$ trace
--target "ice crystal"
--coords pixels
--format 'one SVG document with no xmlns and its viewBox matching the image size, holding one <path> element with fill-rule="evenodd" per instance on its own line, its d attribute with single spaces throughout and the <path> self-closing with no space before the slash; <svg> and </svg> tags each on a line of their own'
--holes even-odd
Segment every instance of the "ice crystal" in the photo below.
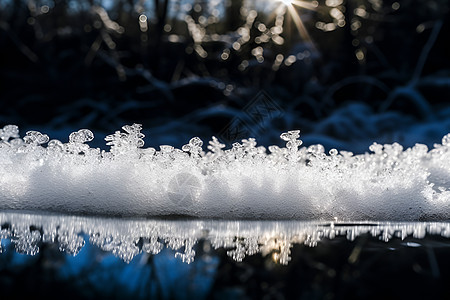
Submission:
<svg viewBox="0 0 450 300">
<path fill-rule="evenodd" d="M 45 134 L 43 134 L 37 131 L 28 131 L 23 139 L 26 144 L 34 145 L 36 146 L 44 144 L 48 142 L 49 140 L 49 136 Z"/>
<path fill-rule="evenodd" d="M 7 142 L 12 138 L 18 138 L 19 136 L 19 130 L 18 126 L 14 125 L 7 125 L 2 128 L 4 129 L 0 129 L 0 138 L 1 142 Z"/>
<path fill-rule="evenodd" d="M 450 147 L 450 134 L 445 135 L 442 139 L 442 145 L 449 147 Z"/>
<path fill-rule="evenodd" d="M 82 129 L 72 133 L 69 136 L 69 143 L 78 144 L 80 144 L 88 142 L 93 140 L 94 139 L 94 135 L 90 130 L 86 129 Z"/>
<path fill-rule="evenodd" d="M 94 139 L 94 135 L 90 130 L 86 129 L 82 129 L 76 132 L 72 132 L 69 136 L 69 143 L 65 145 L 66 149 L 69 153 L 80 154 L 86 154 L 89 150 L 89 146 L 85 143 L 93 140 Z M 51 146 L 55 146 L 58 147 L 61 145 L 57 145 L 57 142 L 54 143 L 56 144 Z"/>
<path fill-rule="evenodd" d="M 211 141 L 209 141 L 209 144 L 207 148 L 213 153 L 219 155 L 223 153 L 223 150 L 221 149 L 225 148 L 225 144 L 220 143 L 220 141 L 214 136 L 213 136 Z"/>
<path fill-rule="evenodd" d="M 205 158 L 208 161 L 213 161 L 224 157 L 224 151 L 221 149 L 225 148 L 225 144 L 220 143 L 220 141 L 214 136 L 213 136 L 211 141 L 209 141 L 209 145 L 207 147 L 208 150 L 210 150 L 210 152 L 206 153 Z"/>
<path fill-rule="evenodd" d="M 136 149 L 144 146 L 144 139 L 145 135 L 141 132 L 142 128 L 142 124 L 134 124 L 132 125 L 126 125 L 121 128 L 125 131 L 125 133 L 118 131 L 111 135 L 108 135 L 105 139 L 108 143 L 105 145 L 111 146 L 111 153 L 117 156 L 129 154 L 132 155 L 136 153 Z"/>
<path fill-rule="evenodd" d="M 198 158 L 202 153 L 202 148 L 203 142 L 200 138 L 196 137 L 193 137 L 189 142 L 189 144 L 183 145 L 182 148 L 183 151 L 188 152 L 190 153 L 191 157 Z"/>
<path fill-rule="evenodd" d="M 286 141 L 286 147 L 290 152 L 290 158 L 293 159 L 297 158 L 298 147 L 302 146 L 303 141 L 299 140 L 300 134 L 300 130 L 293 130 L 281 134 L 280 137 L 282 140 Z"/>
</svg>

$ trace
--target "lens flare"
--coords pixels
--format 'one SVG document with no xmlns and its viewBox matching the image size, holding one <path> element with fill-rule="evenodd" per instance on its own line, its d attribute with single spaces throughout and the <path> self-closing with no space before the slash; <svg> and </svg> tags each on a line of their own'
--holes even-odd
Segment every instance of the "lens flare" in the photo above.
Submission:
<svg viewBox="0 0 450 300">
<path fill-rule="evenodd" d="M 283 6 L 287 7 L 287 11 L 292 19 L 300 35 L 303 39 L 307 41 L 312 41 L 307 30 L 303 23 L 299 14 L 296 8 L 300 8 L 315 11 L 318 6 L 318 2 L 314 1 L 310 2 L 298 0 L 277 0 L 280 4 L 281 8 Z"/>
</svg>

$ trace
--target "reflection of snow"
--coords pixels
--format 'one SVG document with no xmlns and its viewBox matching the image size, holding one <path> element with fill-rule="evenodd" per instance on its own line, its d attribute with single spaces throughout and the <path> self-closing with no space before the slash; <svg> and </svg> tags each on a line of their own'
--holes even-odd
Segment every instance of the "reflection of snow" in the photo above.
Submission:
<svg viewBox="0 0 450 300">
<path fill-rule="evenodd" d="M 44 242 L 57 244 L 60 250 L 76 256 L 85 244 L 85 235 L 89 236 L 89 242 L 119 257 L 126 262 L 130 262 L 134 257 L 143 252 L 156 255 L 166 248 L 176 251 L 175 256 L 187 263 L 193 262 L 196 253 L 194 249 L 199 240 L 203 240 L 214 248 L 226 248 L 228 256 L 237 261 L 241 261 L 247 256 L 256 254 L 271 255 L 273 260 L 286 265 L 290 260 L 290 250 L 293 244 L 303 244 L 314 247 L 323 238 L 332 239 L 339 236 L 344 236 L 350 240 L 367 233 L 385 242 L 393 238 L 404 239 L 409 236 L 420 239 L 428 233 L 450 238 L 450 223 L 430 222 L 373 222 L 345 223 L 341 222 L 299 221 L 216 221 L 212 220 L 202 221 L 134 220 L 52 215 L 45 215 L 10 212 L 2 212 L 0 216 L 0 224 L 3 228 L 0 233 L 0 239 L 10 239 L 18 252 L 34 255 L 39 252 L 39 246 Z"/>
<path fill-rule="evenodd" d="M 450 215 L 450 140 L 448 135 L 429 152 L 427 146 L 418 144 L 405 150 L 400 144 L 373 144 L 370 148 L 371 153 L 359 155 L 333 149 L 327 154 L 321 145 L 303 147 L 297 130 L 284 133 L 280 136 L 286 143 L 286 147 L 271 146 L 267 148 L 257 145 L 254 139 L 243 140 L 228 150 L 214 137 L 208 147 L 209 152 L 204 152 L 200 138 L 193 138 L 181 150 L 167 145 L 160 146 L 159 151 L 154 148 L 143 148 L 144 142 L 140 124 L 135 124 L 106 138 L 111 148 L 110 152 L 88 147 L 86 143 L 93 139 L 93 133 L 86 129 L 71 133 L 69 143 L 64 144 L 36 131 L 29 131 L 23 139 L 18 138 L 18 127 L 6 126 L 0 130 L 0 208 L 94 214 L 112 216 L 189 216 L 203 218 L 288 219 L 315 220 L 319 219 L 360 220 L 424 220 L 447 219 Z"/>
</svg>

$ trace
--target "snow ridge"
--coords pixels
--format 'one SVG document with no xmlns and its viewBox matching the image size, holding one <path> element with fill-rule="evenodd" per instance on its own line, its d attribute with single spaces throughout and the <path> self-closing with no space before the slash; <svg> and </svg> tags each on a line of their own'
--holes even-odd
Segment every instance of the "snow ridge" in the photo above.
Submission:
<svg viewBox="0 0 450 300">
<path fill-rule="evenodd" d="M 70 134 L 68 143 L 50 139 L 47 135 L 36 131 L 29 131 L 20 139 L 18 126 L 8 125 L 0 129 L 0 209 L 49 211 L 61 213 L 137 217 L 187 216 L 201 218 L 245 219 L 348 220 L 446 220 L 450 218 L 450 134 L 443 137 L 442 144 L 436 144 L 430 151 L 426 145 L 418 144 L 406 150 L 398 143 L 384 145 L 373 143 L 367 153 L 358 155 L 333 149 L 326 153 L 322 145 L 302 146 L 299 129 L 281 133 L 281 139 L 286 142 L 286 147 L 270 146 L 266 148 L 258 145 L 253 137 L 234 143 L 229 150 L 214 136 L 208 144 L 205 151 L 202 140 L 194 136 L 181 150 L 168 145 L 161 145 L 158 150 L 152 147 L 144 148 L 144 137 L 140 123 L 126 126 L 105 138 L 111 151 L 90 148 L 88 144 L 95 136 L 89 129 L 82 129 Z"/>
</svg>

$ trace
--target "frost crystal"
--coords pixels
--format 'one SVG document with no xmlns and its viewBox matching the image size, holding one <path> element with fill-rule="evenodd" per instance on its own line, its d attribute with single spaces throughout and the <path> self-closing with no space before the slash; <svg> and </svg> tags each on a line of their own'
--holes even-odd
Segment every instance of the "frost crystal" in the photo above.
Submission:
<svg viewBox="0 0 450 300">
<path fill-rule="evenodd" d="M 225 148 L 225 144 L 220 143 L 220 141 L 214 136 L 213 136 L 211 141 L 209 141 L 209 144 L 207 148 L 213 153 L 217 154 L 221 154 L 223 152 L 222 149 Z"/>
<path fill-rule="evenodd" d="M 43 134 L 37 131 L 28 131 L 27 133 L 26 131 L 26 136 L 23 138 L 24 142 L 31 145 L 35 145 L 35 146 L 47 143 L 49 140 L 49 136 L 45 134 Z"/>
<path fill-rule="evenodd" d="M 90 130 L 86 129 L 81 129 L 80 131 L 74 132 L 69 135 L 69 142 L 66 146 L 66 150 L 70 153 L 81 154 L 85 154 L 89 151 L 89 146 L 83 143 L 85 143 L 91 141 L 94 139 L 94 135 Z M 55 147 L 59 147 L 60 145 L 56 142 L 51 146 Z"/>
<path fill-rule="evenodd" d="M 450 134 L 445 135 L 442 139 L 442 145 L 449 147 L 450 147 Z"/>
<path fill-rule="evenodd" d="M 108 135 L 105 139 L 108 143 L 105 145 L 111 146 L 111 152 L 115 155 L 126 155 L 127 153 L 132 155 L 136 154 L 136 150 L 144 146 L 144 139 L 145 135 L 141 132 L 142 128 L 142 124 L 134 124 L 132 125 L 126 125 L 121 128 L 126 132 L 124 133 L 117 131 L 113 135 Z"/>
<path fill-rule="evenodd" d="M 79 144 L 88 142 L 93 140 L 94 139 L 94 135 L 90 130 L 86 129 L 81 129 L 80 131 L 74 132 L 69 135 L 69 143 Z"/>
<path fill-rule="evenodd" d="M 257 143 L 255 138 L 251 138 L 247 139 L 243 139 L 242 141 L 242 145 L 244 150 L 247 154 L 248 155 L 253 156 L 257 154 L 258 153 L 258 149 L 256 147 Z"/>
<path fill-rule="evenodd" d="M 203 142 L 200 138 L 196 137 L 193 137 L 189 142 L 189 144 L 183 145 L 182 148 L 183 151 L 188 152 L 190 153 L 191 157 L 197 158 L 198 157 L 202 154 L 202 148 Z"/>
<path fill-rule="evenodd" d="M 209 141 L 209 145 L 207 147 L 208 150 L 211 150 L 205 156 L 208 161 L 213 161 L 224 157 L 224 151 L 221 149 L 225 148 L 225 145 L 221 143 L 220 142 L 215 136 L 213 136 L 211 141 Z"/>
<path fill-rule="evenodd" d="M 12 138 L 18 138 L 19 136 L 19 130 L 18 126 L 14 125 L 7 125 L 2 128 L 4 129 L 0 129 L 0 138 L 1 142 L 7 142 Z"/>
<path fill-rule="evenodd" d="M 338 155 L 338 150 L 333 148 L 333 149 L 330 150 L 329 153 L 332 157 L 334 157 Z"/>
<path fill-rule="evenodd" d="M 290 151 L 291 155 L 292 156 L 296 155 L 299 147 L 304 143 L 300 139 L 299 141 L 300 134 L 300 130 L 292 130 L 294 131 L 290 131 L 280 134 L 280 138 L 288 143 L 286 143 L 286 148 Z"/>
</svg>

